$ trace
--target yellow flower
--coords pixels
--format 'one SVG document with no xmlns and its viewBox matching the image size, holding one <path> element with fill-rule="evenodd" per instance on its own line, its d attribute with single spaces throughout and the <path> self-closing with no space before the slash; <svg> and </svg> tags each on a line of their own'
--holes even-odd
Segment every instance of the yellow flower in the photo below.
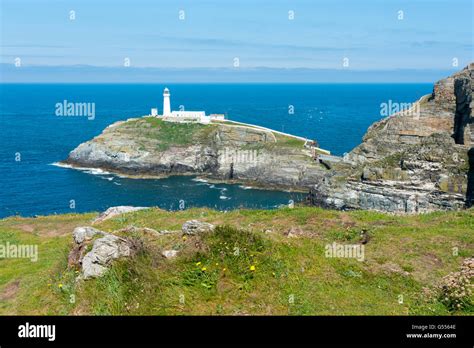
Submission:
<svg viewBox="0 0 474 348">
<path fill-rule="evenodd" d="M 221 270 L 225 272 L 226 270 L 226 268 L 224 268 Z"/>
<path fill-rule="evenodd" d="M 251 265 L 253 266 L 250 266 L 250 271 L 255 271 L 256 269 L 255 265 Z"/>
<path fill-rule="evenodd" d="M 214 264 L 217 266 L 220 264 L 218 263 Z"/>
<path fill-rule="evenodd" d="M 58 284 L 58 287 L 61 288 L 63 287 L 63 284 L 59 283 L 61 284 Z"/>
<path fill-rule="evenodd" d="M 197 262 L 196 265 L 197 266 L 201 265 L 201 262 Z"/>
<path fill-rule="evenodd" d="M 203 272 L 207 270 L 207 268 L 206 267 L 202 267 L 202 269 L 201 269 Z"/>
<path fill-rule="evenodd" d="M 184 235 L 182 238 L 183 241 L 186 241 L 187 239 L 186 235 L 185 237 Z"/>
</svg>

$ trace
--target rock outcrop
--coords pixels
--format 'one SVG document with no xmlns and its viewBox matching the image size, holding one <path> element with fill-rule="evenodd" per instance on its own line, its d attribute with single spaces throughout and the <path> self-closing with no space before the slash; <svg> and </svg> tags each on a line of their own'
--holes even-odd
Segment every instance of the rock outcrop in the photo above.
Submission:
<svg viewBox="0 0 474 348">
<path fill-rule="evenodd" d="M 409 109 L 386 118 L 373 124 L 368 130 L 361 144 L 344 157 L 344 161 L 340 163 L 312 188 L 310 198 L 313 204 L 340 209 L 370 209 L 393 212 L 411 213 L 458 209 L 472 204 L 473 197 L 474 129 L 473 109 L 474 63 L 463 70 L 436 83 L 432 94 L 422 98 Z"/>
<path fill-rule="evenodd" d="M 117 216 L 123 214 L 140 210 L 147 209 L 146 207 L 123 206 L 122 206 L 114 206 L 116 207 L 111 207 L 106 210 L 106 211 L 102 213 L 92 222 L 93 224 L 102 222 Z"/>
<path fill-rule="evenodd" d="M 89 226 L 75 228 L 73 232 L 73 237 L 74 243 L 68 257 L 68 267 L 82 271 L 77 280 L 86 280 L 103 276 L 111 265 L 113 261 L 121 258 L 134 256 L 141 250 L 143 250 L 143 240 L 141 238 L 131 237 L 123 238 L 116 234 L 134 234 L 141 233 L 146 236 L 149 235 L 160 238 L 171 232 L 162 233 L 150 228 L 144 227 L 139 228 L 132 226 L 120 229 L 112 233 L 108 233 Z M 183 235 L 196 235 L 207 232 L 211 232 L 215 230 L 215 225 L 197 220 L 189 220 L 184 223 L 181 230 Z M 160 254 L 166 259 L 175 259 L 181 252 L 175 249 L 163 249 Z"/>
<path fill-rule="evenodd" d="M 103 133 L 91 140 L 80 145 L 70 153 L 65 163 L 78 167 L 99 168 L 133 177 L 163 177 L 173 175 L 197 175 L 218 180 L 231 180 L 257 186 L 291 189 L 306 191 L 323 176 L 326 169 L 312 158 L 308 150 L 304 146 L 304 141 L 258 128 L 228 123 L 214 123 L 209 125 L 195 124 L 175 124 L 152 117 L 143 117 L 122 122 L 118 122 L 106 128 Z"/>
<path fill-rule="evenodd" d="M 105 272 L 112 261 L 122 257 L 126 257 L 131 255 L 131 248 L 129 242 L 124 239 L 111 234 L 105 234 L 105 236 L 94 241 L 92 250 L 83 257 L 82 262 L 82 274 L 84 279 L 87 279 L 101 276 Z"/>
<path fill-rule="evenodd" d="M 93 227 L 85 226 L 87 227 L 78 227 L 74 229 L 73 233 L 73 237 L 76 244 L 80 244 L 86 241 L 91 240 L 94 236 L 98 235 L 102 235 L 105 233 Z"/>
<path fill-rule="evenodd" d="M 180 251 L 171 249 L 172 250 L 166 250 L 162 251 L 162 256 L 167 259 L 171 259 L 177 257 L 177 255 L 180 253 L 178 252 Z"/>
<path fill-rule="evenodd" d="M 189 220 L 191 221 L 186 221 L 182 226 L 182 230 L 183 234 L 188 235 L 193 235 L 205 232 L 209 232 L 214 230 L 215 226 L 209 223 L 203 222 L 196 220 Z"/>
<path fill-rule="evenodd" d="M 128 240 L 109 233 L 104 232 L 94 228 L 88 226 L 84 227 L 76 227 L 73 232 L 74 245 L 68 256 L 68 266 L 79 268 L 83 271 L 79 278 L 88 279 L 102 276 L 110 265 L 113 260 L 123 257 L 131 256 L 133 247 Z M 87 251 L 89 245 L 93 245 L 90 251 Z"/>
</svg>

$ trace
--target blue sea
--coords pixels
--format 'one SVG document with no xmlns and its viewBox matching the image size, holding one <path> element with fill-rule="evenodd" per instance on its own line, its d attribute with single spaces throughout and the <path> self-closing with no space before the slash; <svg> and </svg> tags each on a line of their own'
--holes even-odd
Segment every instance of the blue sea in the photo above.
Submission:
<svg viewBox="0 0 474 348">
<path fill-rule="evenodd" d="M 153 106 L 162 109 L 162 92 L 165 85 L 157 84 L 0 84 L 0 217 L 16 215 L 28 216 L 60 213 L 98 211 L 117 205 L 153 206 L 172 210 L 189 207 L 212 207 L 223 211 L 239 207 L 260 208 L 273 208 L 292 200 L 296 201 L 304 199 L 304 194 L 252 189 L 238 185 L 213 184 L 199 181 L 192 177 L 173 177 L 165 179 L 128 179 L 97 171 L 79 171 L 51 165 L 66 158 L 69 152 L 81 143 L 101 133 L 104 128 L 115 121 L 148 114 Z M 389 101 L 403 103 L 416 101 L 420 97 L 431 92 L 432 84 L 172 84 L 166 86 L 171 90 L 171 108 L 177 110 L 182 104 L 186 110 L 203 110 L 208 113 L 222 113 L 232 120 L 255 124 L 317 140 L 322 147 L 339 156 L 359 144 L 368 126 L 381 118 L 380 105 Z M 95 118 L 91 121 L 86 117 L 63 117 L 55 115 L 55 105 L 64 101 L 95 103 Z"/>
</svg>

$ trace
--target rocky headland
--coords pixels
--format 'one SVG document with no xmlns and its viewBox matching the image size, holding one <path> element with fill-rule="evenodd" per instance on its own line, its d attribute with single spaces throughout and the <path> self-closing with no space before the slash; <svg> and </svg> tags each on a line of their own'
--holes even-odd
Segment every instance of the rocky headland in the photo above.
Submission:
<svg viewBox="0 0 474 348">
<path fill-rule="evenodd" d="M 313 204 L 338 209 L 369 209 L 393 212 L 412 213 L 459 209 L 472 206 L 474 187 L 474 119 L 472 114 L 473 102 L 472 96 L 474 85 L 474 64 L 472 64 L 457 73 L 436 83 L 432 93 L 423 97 L 412 105 L 411 109 L 393 115 L 373 124 L 364 136 L 362 143 L 345 156 L 343 161 L 325 175 L 324 179 L 312 187 L 310 197 Z"/>
<path fill-rule="evenodd" d="M 98 136 L 74 149 L 63 163 L 76 167 L 99 168 L 131 177 L 161 177 L 173 175 L 197 175 L 212 180 L 243 183 L 254 186 L 292 190 L 309 191 L 310 204 L 339 209 L 366 209 L 400 213 L 418 213 L 439 210 L 454 210 L 472 206 L 474 198 L 474 119 L 472 114 L 474 63 L 468 67 L 436 83 L 432 94 L 423 97 L 410 108 L 375 123 L 368 129 L 362 143 L 342 158 L 329 158 L 317 155 L 300 139 L 257 127 L 240 125 L 230 122 L 216 122 L 206 125 L 195 123 L 185 124 L 166 122 L 155 117 L 143 117 L 115 123 L 108 127 Z"/>
<path fill-rule="evenodd" d="M 309 149 L 304 146 L 305 141 L 256 127 L 246 126 L 225 122 L 218 122 L 207 125 L 196 123 L 175 123 L 163 121 L 154 117 L 143 117 L 115 123 L 108 127 L 98 136 L 74 149 L 64 163 L 77 167 L 98 168 L 132 177 L 164 177 L 172 175 L 197 175 L 211 180 L 237 182 L 263 187 L 306 191 L 325 174 L 326 168 L 312 158 Z"/>
</svg>

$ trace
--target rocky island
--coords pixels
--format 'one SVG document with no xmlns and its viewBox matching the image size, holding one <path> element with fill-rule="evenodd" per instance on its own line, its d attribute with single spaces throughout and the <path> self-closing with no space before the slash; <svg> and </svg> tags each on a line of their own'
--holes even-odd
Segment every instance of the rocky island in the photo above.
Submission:
<svg viewBox="0 0 474 348">
<path fill-rule="evenodd" d="M 153 116 L 131 119 L 113 124 L 105 129 L 102 134 L 74 149 L 63 163 L 78 167 L 98 168 L 133 177 L 160 177 L 172 175 L 199 175 L 209 179 L 229 181 L 270 188 L 308 191 L 311 204 L 338 209 L 367 209 L 401 213 L 419 213 L 440 210 L 454 210 L 470 206 L 474 198 L 474 128 L 472 112 L 473 103 L 472 99 L 474 68 L 472 63 L 461 71 L 436 83 L 432 94 L 423 97 L 415 103 L 411 109 L 402 111 L 373 124 L 367 131 L 362 143 L 342 158 L 327 155 L 324 151 L 308 144 L 304 139 L 259 127 L 223 120 L 214 121 L 207 124 L 169 122 Z"/>
<path fill-rule="evenodd" d="M 79 167 L 99 168 L 132 177 L 163 177 L 173 175 L 198 175 L 209 179 L 239 182 L 262 187 L 307 191 L 314 183 L 320 181 L 326 170 L 324 166 L 313 159 L 310 148 L 304 146 L 305 141 L 299 138 L 285 135 L 258 127 L 254 127 L 225 121 L 208 124 L 167 122 L 155 117 L 142 117 L 113 124 L 105 129 L 99 136 L 79 146 L 71 152 L 65 163 Z"/>
</svg>

